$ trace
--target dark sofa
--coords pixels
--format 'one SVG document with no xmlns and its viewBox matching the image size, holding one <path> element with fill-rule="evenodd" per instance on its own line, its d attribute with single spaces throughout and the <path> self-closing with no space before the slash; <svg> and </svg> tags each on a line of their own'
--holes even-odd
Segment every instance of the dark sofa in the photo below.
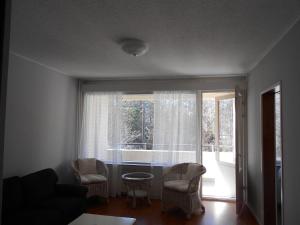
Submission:
<svg viewBox="0 0 300 225">
<path fill-rule="evenodd" d="M 2 215 L 3 219 L 2 224 L 5 225 L 30 225 L 63 225 L 67 224 L 85 212 L 86 208 L 86 197 L 87 189 L 82 186 L 66 184 L 57 184 L 58 178 L 54 170 L 52 169 L 46 169 L 21 177 L 12 177 L 4 179 L 3 184 L 3 211 Z"/>
</svg>

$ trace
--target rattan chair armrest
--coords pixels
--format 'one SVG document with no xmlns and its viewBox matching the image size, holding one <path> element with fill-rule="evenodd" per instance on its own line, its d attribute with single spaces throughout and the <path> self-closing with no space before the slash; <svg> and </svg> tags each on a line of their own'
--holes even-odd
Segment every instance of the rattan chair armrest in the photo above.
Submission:
<svg viewBox="0 0 300 225">
<path fill-rule="evenodd" d="M 163 182 L 172 180 L 176 180 L 176 176 L 177 172 L 176 174 L 175 171 L 174 172 L 173 167 L 169 167 L 171 168 L 164 168 L 163 174 L 162 177 Z"/>
<path fill-rule="evenodd" d="M 96 162 L 97 168 L 97 173 L 98 173 L 105 176 L 107 178 L 108 178 L 109 172 L 107 165 L 102 161 L 101 160 L 97 160 Z"/>
<path fill-rule="evenodd" d="M 203 166 L 201 171 L 196 175 L 190 179 L 188 188 L 188 192 L 193 192 L 198 190 L 201 177 L 205 172 L 206 174 L 206 168 Z"/>
<path fill-rule="evenodd" d="M 162 176 L 165 177 L 166 177 L 171 174 L 172 170 L 171 172 L 171 168 L 163 168 L 163 172 Z"/>
<path fill-rule="evenodd" d="M 79 182 L 81 185 L 81 173 L 80 172 L 75 165 L 75 164 L 74 160 L 71 165 L 72 167 L 73 173 L 78 183 Z"/>
<path fill-rule="evenodd" d="M 199 176 L 194 176 L 189 182 L 188 188 L 188 192 L 194 192 L 198 190 L 200 181 L 201 175 L 197 175 Z"/>
</svg>

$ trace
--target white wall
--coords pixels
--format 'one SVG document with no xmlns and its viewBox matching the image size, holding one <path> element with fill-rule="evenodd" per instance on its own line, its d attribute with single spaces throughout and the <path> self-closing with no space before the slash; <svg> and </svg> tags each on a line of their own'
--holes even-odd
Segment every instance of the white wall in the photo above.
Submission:
<svg viewBox="0 0 300 225">
<path fill-rule="evenodd" d="M 48 167 L 56 169 L 59 175 L 61 181 L 72 181 L 72 176 L 70 176 L 70 160 L 74 159 L 75 149 L 76 109 L 77 87 L 77 81 L 26 59 L 10 53 L 8 80 L 6 119 L 6 130 L 4 156 L 4 177 L 16 175 L 23 175 Z"/>
<path fill-rule="evenodd" d="M 248 82 L 248 176 L 248 201 L 250 206 L 261 222 L 263 217 L 262 206 L 262 183 L 261 160 L 261 147 L 260 110 L 260 93 L 277 82 L 282 81 L 282 105 L 283 144 L 283 160 L 284 198 L 284 217 L 285 225 L 293 225 L 300 224 L 299 210 L 300 194 L 300 178 L 299 174 L 300 168 L 300 92 L 300 23 L 298 22 L 250 74 Z"/>
</svg>

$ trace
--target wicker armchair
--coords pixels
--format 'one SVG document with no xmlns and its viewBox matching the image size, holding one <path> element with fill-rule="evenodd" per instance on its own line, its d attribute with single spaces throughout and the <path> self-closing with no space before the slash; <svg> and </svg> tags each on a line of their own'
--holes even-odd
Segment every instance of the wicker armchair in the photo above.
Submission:
<svg viewBox="0 0 300 225">
<path fill-rule="evenodd" d="M 187 214 L 187 218 L 190 218 L 192 213 L 197 209 L 201 208 L 204 213 L 205 209 L 202 203 L 199 194 L 199 185 L 201 177 L 206 171 L 206 168 L 202 165 L 195 163 L 182 163 L 173 166 L 166 171 L 163 176 L 162 199 L 162 211 L 164 211 L 169 207 L 179 207 Z"/>
<path fill-rule="evenodd" d="M 106 198 L 107 202 L 109 201 L 108 184 L 108 169 L 104 162 L 91 158 L 89 159 L 79 159 L 72 162 L 72 167 L 77 181 L 82 185 L 87 187 L 88 189 L 87 197 L 96 196 L 98 196 Z M 83 168 L 87 166 L 90 168 Z"/>
</svg>

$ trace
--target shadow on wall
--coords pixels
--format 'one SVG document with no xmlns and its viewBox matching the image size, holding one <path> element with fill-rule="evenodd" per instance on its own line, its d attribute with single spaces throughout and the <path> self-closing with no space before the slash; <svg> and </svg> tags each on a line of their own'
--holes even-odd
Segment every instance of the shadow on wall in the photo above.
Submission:
<svg viewBox="0 0 300 225">
<path fill-rule="evenodd" d="M 75 147 L 76 125 L 76 104 L 71 104 L 76 102 L 77 82 L 72 79 L 69 84 L 66 88 L 66 94 L 64 95 L 64 99 L 60 100 L 68 107 L 65 107 L 61 110 L 64 110 L 62 114 L 63 118 L 63 121 L 65 121 L 65 125 L 63 128 L 63 145 L 62 158 L 65 160 L 55 168 L 56 171 L 59 177 L 59 183 L 66 183 L 75 184 L 76 180 L 71 166 L 71 162 L 74 158 L 75 153 L 74 151 Z"/>
<path fill-rule="evenodd" d="M 57 173 L 59 178 L 58 182 L 60 183 L 64 183 L 75 184 L 76 182 L 75 177 L 72 170 L 71 163 L 70 161 L 64 161 L 64 162 L 60 164 L 60 165 L 55 168 L 54 168 Z"/>
</svg>

